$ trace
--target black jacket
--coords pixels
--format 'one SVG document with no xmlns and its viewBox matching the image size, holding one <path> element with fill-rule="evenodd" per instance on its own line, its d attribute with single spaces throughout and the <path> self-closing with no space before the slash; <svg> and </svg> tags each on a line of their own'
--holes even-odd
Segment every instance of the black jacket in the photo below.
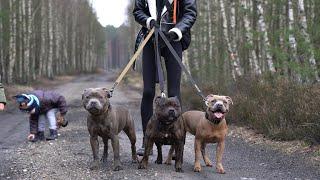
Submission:
<svg viewBox="0 0 320 180">
<path fill-rule="evenodd" d="M 177 15 L 177 22 L 173 27 L 179 31 L 177 35 L 178 35 L 179 39 L 181 42 L 184 50 L 189 46 L 191 39 L 190 30 L 194 23 L 195 23 L 197 15 L 197 11 L 196 0 L 178 0 Z M 147 21 L 151 16 L 150 14 L 148 5 L 147 0 L 135 0 L 135 6 L 133 12 L 134 17 L 137 22 L 141 25 L 143 26 L 142 30 L 142 32 L 143 30 L 145 35 L 148 29 L 147 25 Z M 168 23 L 172 23 L 172 19 L 168 17 L 171 17 L 166 15 L 162 21 L 166 21 Z M 173 10 L 173 2 L 171 5 Z"/>
</svg>

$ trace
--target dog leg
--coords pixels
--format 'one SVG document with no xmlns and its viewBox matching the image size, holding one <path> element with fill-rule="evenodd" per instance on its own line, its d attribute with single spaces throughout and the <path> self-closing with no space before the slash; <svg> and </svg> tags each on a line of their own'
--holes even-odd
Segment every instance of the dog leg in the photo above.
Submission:
<svg viewBox="0 0 320 180">
<path fill-rule="evenodd" d="M 175 145 L 176 158 L 175 165 L 176 172 L 183 172 L 182 167 L 183 159 L 183 155 L 184 145 L 183 141 L 179 141 L 177 145 Z"/>
<path fill-rule="evenodd" d="M 103 155 L 101 161 L 105 166 L 107 164 L 108 152 L 108 139 L 107 138 L 103 138 L 104 146 L 104 150 Z"/>
<path fill-rule="evenodd" d="M 212 164 L 209 158 L 208 159 L 208 155 L 206 153 L 206 144 L 204 143 L 202 143 L 201 147 L 201 151 L 203 159 L 206 165 L 207 166 L 212 167 Z"/>
<path fill-rule="evenodd" d="M 145 139 L 145 149 L 142 161 L 139 164 L 138 168 L 141 169 L 146 169 L 148 164 L 148 159 L 150 152 L 152 149 L 154 142 L 150 137 L 146 136 Z"/>
<path fill-rule="evenodd" d="M 127 135 L 130 141 L 131 145 L 132 159 L 132 163 L 137 163 L 138 161 L 138 159 L 136 151 L 136 145 L 135 147 L 136 141 L 136 135 L 134 129 L 134 125 L 130 127 L 132 127 L 133 128 L 128 128 L 128 130 L 124 130 L 124 131 Z"/>
<path fill-rule="evenodd" d="M 201 143 L 200 139 L 196 138 L 195 139 L 195 144 L 194 142 L 195 152 L 195 156 L 194 171 L 196 172 L 200 172 L 201 170 L 200 160 L 201 156 Z"/>
<path fill-rule="evenodd" d="M 224 150 L 225 144 L 224 140 L 219 142 L 218 142 L 216 150 L 216 168 L 218 173 L 223 174 L 225 173 L 224 169 L 222 165 L 222 157 Z"/>
<path fill-rule="evenodd" d="M 91 164 L 90 168 L 91 170 L 95 170 L 99 168 L 99 162 L 98 158 L 99 150 L 99 146 L 98 137 L 96 136 L 91 136 L 90 138 L 90 142 L 92 150 L 93 156 L 93 162 Z"/>
<path fill-rule="evenodd" d="M 162 145 L 160 143 L 156 143 L 158 155 L 157 156 L 157 160 L 154 162 L 157 164 L 162 164 L 163 159 L 162 154 Z"/>
<path fill-rule="evenodd" d="M 175 147 L 173 146 L 175 145 L 171 145 L 168 155 L 167 160 L 166 158 L 165 164 L 170 165 L 172 164 L 172 156 L 174 152 Z"/>
<path fill-rule="evenodd" d="M 119 145 L 119 139 L 118 135 L 114 135 L 111 140 L 113 149 L 114 157 L 114 171 L 118 171 L 123 169 L 120 162 L 120 158 Z"/>
</svg>

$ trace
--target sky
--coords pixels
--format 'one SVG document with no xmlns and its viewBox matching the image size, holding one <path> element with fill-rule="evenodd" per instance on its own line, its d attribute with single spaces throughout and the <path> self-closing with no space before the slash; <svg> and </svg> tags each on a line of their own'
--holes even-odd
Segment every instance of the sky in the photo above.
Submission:
<svg viewBox="0 0 320 180">
<path fill-rule="evenodd" d="M 93 7 L 95 10 L 97 14 L 99 22 L 104 26 L 108 25 L 112 25 L 116 27 L 118 27 L 125 22 L 127 18 L 126 14 L 126 10 L 129 3 L 129 0 L 91 0 Z"/>
</svg>

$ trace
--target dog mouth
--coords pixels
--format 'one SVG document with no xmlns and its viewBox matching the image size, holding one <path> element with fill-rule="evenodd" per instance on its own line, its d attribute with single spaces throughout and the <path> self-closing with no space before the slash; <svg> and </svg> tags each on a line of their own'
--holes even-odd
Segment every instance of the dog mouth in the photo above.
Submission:
<svg viewBox="0 0 320 180">
<path fill-rule="evenodd" d="M 221 121 L 222 120 L 224 119 L 225 115 L 226 112 L 219 108 L 217 109 L 211 109 L 207 111 L 207 119 L 215 124 L 219 124 Z"/>
<path fill-rule="evenodd" d="M 211 111 L 211 112 L 213 115 L 215 119 L 223 119 L 225 114 L 225 112 L 224 112 L 220 109 L 219 109 L 215 111 Z"/>
<path fill-rule="evenodd" d="M 100 109 L 94 106 L 93 106 L 91 107 L 90 107 L 87 109 L 90 113 L 95 114 L 99 113 L 100 111 Z"/>
</svg>

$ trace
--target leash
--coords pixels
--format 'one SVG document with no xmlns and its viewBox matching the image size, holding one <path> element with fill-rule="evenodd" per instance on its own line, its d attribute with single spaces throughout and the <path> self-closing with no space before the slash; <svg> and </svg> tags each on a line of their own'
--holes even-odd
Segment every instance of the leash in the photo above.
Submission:
<svg viewBox="0 0 320 180">
<path fill-rule="evenodd" d="M 156 28 L 155 31 L 155 41 L 154 46 L 156 58 L 155 57 L 157 71 L 159 80 L 161 95 L 162 97 L 166 97 L 165 93 L 164 92 L 164 80 L 163 71 L 161 63 L 160 51 L 159 44 L 159 32 L 160 32 L 158 28 Z"/>
<path fill-rule="evenodd" d="M 158 31 L 159 34 L 161 38 L 162 38 L 169 50 L 171 52 L 175 59 L 179 64 L 182 69 L 186 74 L 191 83 L 195 88 L 197 90 L 197 94 L 201 97 L 204 102 L 205 102 L 206 106 L 208 106 L 208 102 L 207 102 L 206 98 L 198 86 L 195 81 L 192 77 L 190 73 L 186 68 L 182 62 L 182 60 L 172 46 L 167 38 L 162 31 Z"/>
<path fill-rule="evenodd" d="M 142 51 L 144 47 L 153 34 L 155 30 L 155 28 L 154 28 L 152 29 L 151 29 L 146 37 L 142 42 L 139 47 L 130 60 L 126 66 L 118 77 L 110 90 L 110 96 L 112 97 L 114 90 L 116 87 L 121 81 L 130 68 L 137 58 Z"/>
</svg>

